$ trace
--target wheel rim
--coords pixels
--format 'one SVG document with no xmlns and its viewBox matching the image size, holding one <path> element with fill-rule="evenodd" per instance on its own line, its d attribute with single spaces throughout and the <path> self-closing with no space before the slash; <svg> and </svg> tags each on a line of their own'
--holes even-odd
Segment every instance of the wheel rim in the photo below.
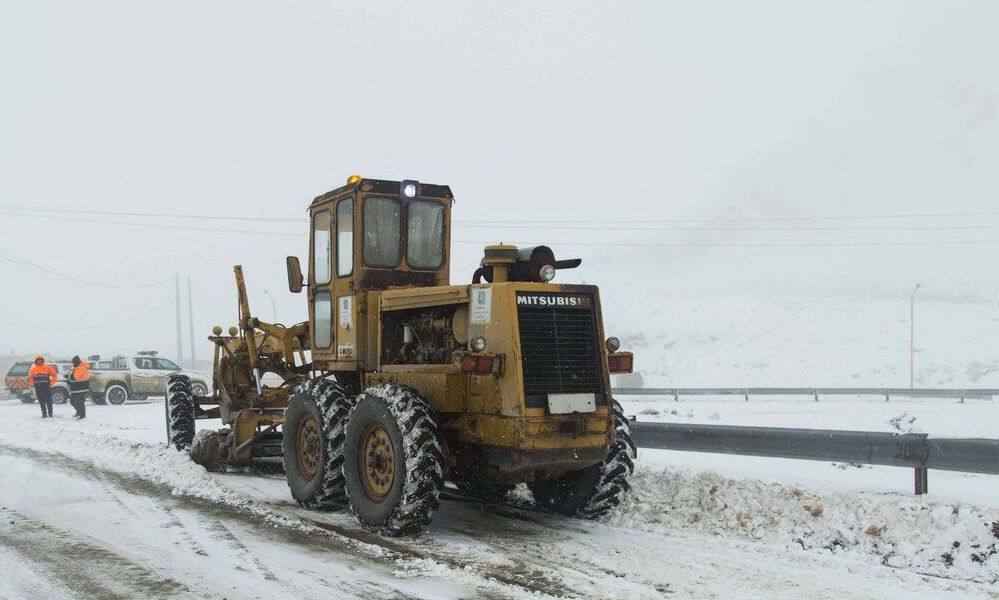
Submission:
<svg viewBox="0 0 999 600">
<path fill-rule="evenodd" d="M 119 405 L 124 403 L 127 398 L 127 392 L 121 386 L 114 386 L 107 391 L 108 401 L 112 404 Z"/>
<path fill-rule="evenodd" d="M 203 396 L 207 395 L 207 389 L 204 385 L 198 384 L 194 384 L 192 387 L 192 393 L 197 396 Z"/>
<path fill-rule="evenodd" d="M 56 391 L 52 393 L 52 397 L 53 403 L 62 405 L 66 403 L 66 398 L 64 392 L 60 391 Z"/>
<path fill-rule="evenodd" d="M 318 472 L 321 459 L 321 437 L 317 419 L 312 415 L 307 415 L 298 429 L 297 436 L 297 462 L 300 473 L 309 480 L 313 479 Z"/>
<path fill-rule="evenodd" d="M 359 468 L 364 489 L 369 498 L 375 501 L 380 501 L 386 497 L 394 484 L 395 472 L 394 450 L 390 436 L 384 426 L 380 424 L 373 424 L 367 428 L 362 438 L 361 449 L 359 456 Z"/>
</svg>

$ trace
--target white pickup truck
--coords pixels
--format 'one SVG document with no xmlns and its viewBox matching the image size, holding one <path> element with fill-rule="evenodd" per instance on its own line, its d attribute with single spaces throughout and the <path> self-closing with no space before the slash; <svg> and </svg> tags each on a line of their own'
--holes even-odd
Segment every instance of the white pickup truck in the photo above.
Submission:
<svg viewBox="0 0 999 600">
<path fill-rule="evenodd" d="M 129 357 L 120 354 L 108 360 L 91 361 L 90 387 L 95 403 L 119 405 L 129 400 L 143 400 L 150 396 L 164 396 L 166 381 L 170 374 L 180 373 L 190 376 L 192 383 L 192 390 L 195 395 L 207 395 L 209 390 L 210 375 L 202 372 L 185 370 L 173 361 L 157 356 L 151 352 L 145 352 Z"/>
</svg>

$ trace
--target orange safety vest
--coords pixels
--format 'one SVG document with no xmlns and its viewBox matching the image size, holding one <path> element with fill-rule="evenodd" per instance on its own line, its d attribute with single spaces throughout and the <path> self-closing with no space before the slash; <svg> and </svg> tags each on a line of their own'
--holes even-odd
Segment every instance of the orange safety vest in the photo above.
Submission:
<svg viewBox="0 0 999 600">
<path fill-rule="evenodd" d="M 73 371 L 73 377 L 74 381 L 83 381 L 88 380 L 90 375 L 89 370 L 90 366 L 88 362 L 82 362 L 74 368 Z"/>
<path fill-rule="evenodd" d="M 49 375 L 49 385 L 54 384 L 58 379 L 58 373 L 52 366 L 46 363 L 39 365 L 33 364 L 29 371 L 29 385 L 34 385 L 36 376 L 41 375 Z"/>
</svg>

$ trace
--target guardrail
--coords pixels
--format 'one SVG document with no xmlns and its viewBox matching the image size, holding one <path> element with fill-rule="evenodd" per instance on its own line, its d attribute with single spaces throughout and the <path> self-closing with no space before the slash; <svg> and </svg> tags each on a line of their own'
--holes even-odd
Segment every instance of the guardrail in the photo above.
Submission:
<svg viewBox="0 0 999 600">
<path fill-rule="evenodd" d="M 914 398 L 955 398 L 962 402 L 966 399 L 992 399 L 999 395 L 999 389 L 987 388 L 955 388 L 951 389 L 937 388 L 875 388 L 853 387 L 831 388 L 797 387 L 747 387 L 745 388 L 613 388 L 613 394 L 620 396 L 650 395 L 655 396 L 672 396 L 676 402 L 682 396 L 743 396 L 747 402 L 750 396 L 777 396 L 781 395 L 812 396 L 816 402 L 822 396 L 881 396 L 888 402 L 892 396 Z"/>
<path fill-rule="evenodd" d="M 645 448 L 837 462 L 914 468 L 915 494 L 920 495 L 928 492 L 928 469 L 998 475 L 999 471 L 999 439 L 930 438 L 927 434 L 849 431 L 694 424 L 634 422 L 630 423 L 633 438 L 637 446 Z"/>
</svg>

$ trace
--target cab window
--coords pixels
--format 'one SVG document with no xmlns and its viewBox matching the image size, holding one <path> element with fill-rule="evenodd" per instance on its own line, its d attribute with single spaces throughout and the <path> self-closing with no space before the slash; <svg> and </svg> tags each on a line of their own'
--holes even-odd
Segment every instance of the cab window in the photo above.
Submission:
<svg viewBox="0 0 999 600">
<path fill-rule="evenodd" d="M 352 274 L 353 255 L 353 202 L 351 198 L 347 198 L 339 203 L 336 214 L 337 238 L 337 273 L 341 278 Z"/>
<path fill-rule="evenodd" d="M 401 210 L 397 200 L 386 198 L 369 198 L 364 201 L 363 214 L 363 256 L 365 264 L 372 267 L 378 267 L 391 268 L 399 265 L 400 257 Z"/>
<path fill-rule="evenodd" d="M 407 211 L 407 261 L 410 267 L 416 269 L 437 269 L 442 266 L 444 257 L 444 207 L 436 202 L 414 200 L 409 203 Z"/>
<path fill-rule="evenodd" d="M 313 337 L 314 347 L 319 348 L 327 348 L 331 345 L 332 319 L 332 310 L 331 295 L 329 291 L 321 291 L 316 293 L 313 304 L 314 316 L 313 320 L 314 326 Z"/>
<path fill-rule="evenodd" d="M 312 270 L 315 283 L 322 285 L 330 283 L 331 277 L 332 240 L 331 231 L 331 215 L 329 210 L 324 210 L 313 214 L 313 263 Z"/>
<path fill-rule="evenodd" d="M 153 365 L 152 360 L 147 358 L 135 358 L 134 361 L 135 366 L 139 369 L 152 369 Z"/>
<path fill-rule="evenodd" d="M 181 369 L 177 364 L 169 360 L 161 358 L 157 358 L 154 363 L 156 369 L 161 370 L 177 371 Z"/>
</svg>

